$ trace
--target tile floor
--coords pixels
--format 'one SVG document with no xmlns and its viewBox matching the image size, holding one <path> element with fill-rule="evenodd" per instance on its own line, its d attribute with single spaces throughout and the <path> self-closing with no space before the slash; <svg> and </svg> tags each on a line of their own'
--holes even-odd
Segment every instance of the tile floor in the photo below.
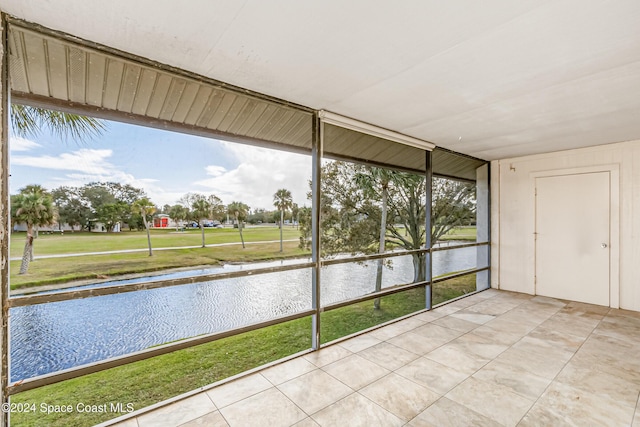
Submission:
<svg viewBox="0 0 640 427">
<path fill-rule="evenodd" d="M 122 427 L 171 426 L 458 426 L 640 426 L 640 313 L 494 290 L 489 290 L 407 319 L 217 387 L 118 424 Z"/>
</svg>

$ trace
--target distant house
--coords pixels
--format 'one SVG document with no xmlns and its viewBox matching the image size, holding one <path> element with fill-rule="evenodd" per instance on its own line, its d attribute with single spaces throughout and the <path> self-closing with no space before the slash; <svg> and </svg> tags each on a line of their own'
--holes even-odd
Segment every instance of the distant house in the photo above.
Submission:
<svg viewBox="0 0 640 427">
<path fill-rule="evenodd" d="M 166 214 L 156 214 L 153 219 L 153 223 L 152 228 L 174 228 L 177 226 L 182 226 L 182 223 L 177 223 L 173 220 Z"/>
</svg>

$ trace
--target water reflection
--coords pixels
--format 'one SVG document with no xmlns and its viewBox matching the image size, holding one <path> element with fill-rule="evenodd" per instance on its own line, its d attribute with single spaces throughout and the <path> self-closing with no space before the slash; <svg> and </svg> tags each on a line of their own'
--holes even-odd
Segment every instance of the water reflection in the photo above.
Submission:
<svg viewBox="0 0 640 427">
<path fill-rule="evenodd" d="M 202 334 L 221 331 L 294 313 L 311 308 L 311 269 L 302 269 L 144 291 L 31 306 L 11 309 L 11 381 L 43 374 L 129 353 L 156 345 Z M 351 263 L 328 266 L 322 269 L 321 301 L 323 305 L 352 298 L 373 292 L 375 284 L 376 261 L 365 263 Z M 475 267 L 475 247 L 444 252 L 447 256 L 434 257 L 434 275 Z M 413 281 L 413 268 L 411 256 L 394 257 L 391 268 L 385 267 L 383 274 L 383 288 Z M 252 264 L 251 269 L 301 262 L 288 260 L 268 263 Z M 227 266 L 214 269 L 199 270 L 198 274 L 246 268 L 242 266 Z M 173 278 L 190 272 L 181 272 L 162 276 L 162 278 Z M 130 279 L 128 283 L 145 279 Z M 123 284 L 119 281 L 112 284 Z"/>
</svg>

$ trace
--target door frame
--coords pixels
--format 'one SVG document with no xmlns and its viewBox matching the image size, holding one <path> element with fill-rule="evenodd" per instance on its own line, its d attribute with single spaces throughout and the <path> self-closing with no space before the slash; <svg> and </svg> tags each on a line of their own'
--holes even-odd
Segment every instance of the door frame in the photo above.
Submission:
<svg viewBox="0 0 640 427">
<path fill-rule="evenodd" d="M 619 164 L 606 164 L 604 165 L 559 169 L 532 172 L 529 174 L 530 186 L 530 195 L 534 209 L 532 229 L 533 229 L 533 254 L 534 294 L 537 294 L 537 286 L 535 279 L 537 264 L 536 260 L 537 252 L 537 244 L 535 239 L 537 214 L 536 197 L 536 178 L 585 174 L 601 172 L 609 172 L 609 190 L 610 200 L 609 211 L 610 215 L 609 270 L 609 306 L 612 308 L 619 308 L 620 302 L 620 168 Z"/>
</svg>

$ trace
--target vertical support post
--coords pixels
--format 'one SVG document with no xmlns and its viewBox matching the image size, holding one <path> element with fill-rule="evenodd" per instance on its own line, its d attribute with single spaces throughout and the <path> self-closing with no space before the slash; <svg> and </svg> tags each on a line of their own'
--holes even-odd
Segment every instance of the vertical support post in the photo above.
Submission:
<svg viewBox="0 0 640 427">
<path fill-rule="evenodd" d="M 315 265 L 312 271 L 312 309 L 315 310 L 312 321 L 312 348 L 317 351 L 320 347 L 321 341 L 320 333 L 321 293 L 321 260 L 320 223 L 321 177 L 321 165 L 323 150 L 323 125 L 319 118 L 317 113 L 314 112 L 312 126 L 312 232 L 312 261 Z"/>
<path fill-rule="evenodd" d="M 425 255 L 425 279 L 428 283 L 425 289 L 425 306 L 428 311 L 432 308 L 432 253 L 431 251 L 432 241 L 431 237 L 432 233 L 432 182 L 433 178 L 432 155 L 432 151 L 426 151 L 425 154 L 425 190 L 426 195 L 425 200 L 425 247 L 428 251 Z"/>
<path fill-rule="evenodd" d="M 8 252 L 9 230 L 8 160 L 9 149 L 8 132 L 9 97 L 8 35 L 6 14 L 0 13 L 0 32 L 1 36 L 0 53 L 0 189 L 0 299 L 1 303 L 0 338 L 1 359 L 0 364 L 0 398 L 2 405 L 9 402 L 8 390 L 9 374 L 9 331 L 8 327 L 9 315 L 8 301 L 9 287 L 9 256 Z M 0 426 L 9 426 L 9 411 L 0 411 Z"/>
<path fill-rule="evenodd" d="M 489 199 L 490 195 L 489 186 L 489 163 L 481 166 L 476 169 L 476 216 L 477 242 L 488 242 L 490 239 L 490 212 Z M 489 246 L 476 246 L 476 266 L 479 268 L 490 265 L 490 259 Z M 476 273 L 476 291 L 487 289 L 490 285 L 489 276 L 489 270 Z"/>
</svg>

